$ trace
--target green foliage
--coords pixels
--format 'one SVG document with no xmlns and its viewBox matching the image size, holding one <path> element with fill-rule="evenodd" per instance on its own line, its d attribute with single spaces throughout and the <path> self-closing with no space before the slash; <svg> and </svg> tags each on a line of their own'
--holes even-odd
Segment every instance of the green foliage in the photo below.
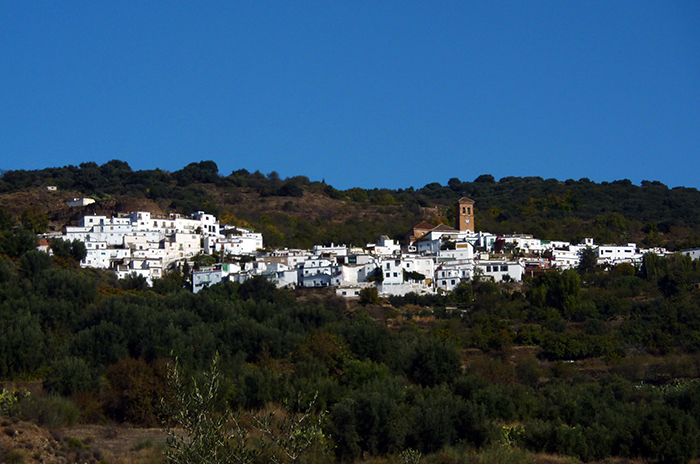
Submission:
<svg viewBox="0 0 700 464">
<path fill-rule="evenodd" d="M 554 272 L 548 272 L 541 275 L 529 282 L 528 298 L 531 304 L 536 307 L 542 309 L 548 307 L 556 308 L 563 318 L 569 319 L 574 315 L 579 301 L 581 289 L 581 281 L 579 276 L 574 270 L 567 270 L 562 273 Z"/>
<path fill-rule="evenodd" d="M 432 337 L 428 339 L 416 344 L 411 359 L 408 374 L 411 379 L 424 386 L 434 386 L 451 382 L 461 373 L 461 364 L 459 355 L 455 347 L 448 341 Z"/>
<path fill-rule="evenodd" d="M 32 395 L 19 402 L 16 416 L 22 420 L 34 422 L 46 428 L 53 429 L 75 425 L 79 418 L 80 412 L 77 406 L 69 399 L 58 396 L 44 396 Z"/>
<path fill-rule="evenodd" d="M 66 241 L 58 239 L 52 239 L 50 242 L 50 246 L 55 256 L 62 258 L 71 258 L 77 262 L 82 261 L 87 255 L 87 250 L 84 243 L 80 240 Z"/>
<path fill-rule="evenodd" d="M 28 251 L 36 249 L 37 239 L 36 235 L 33 231 L 23 228 L 15 230 L 8 230 L 0 232 L 0 253 L 12 258 L 16 258 L 21 256 Z"/>
<path fill-rule="evenodd" d="M 41 251 L 35 250 L 30 250 L 22 255 L 19 261 L 19 268 L 21 273 L 26 277 L 30 279 L 36 279 L 40 273 L 50 268 L 52 263 L 51 258 L 49 255 Z"/>
<path fill-rule="evenodd" d="M 17 414 L 17 407 L 18 403 L 31 395 L 25 390 L 9 391 L 3 388 L 0 392 L 0 415 L 7 417 L 11 417 Z"/>
<path fill-rule="evenodd" d="M 473 291 L 472 284 L 468 282 L 461 282 L 453 289 L 452 294 L 454 302 L 460 305 L 467 305 L 471 304 L 474 297 L 474 293 Z"/>
<path fill-rule="evenodd" d="M 138 291 L 142 291 L 148 288 L 148 284 L 147 279 L 143 275 L 133 272 L 126 276 L 122 278 L 119 282 L 122 289 L 127 290 Z"/>
<path fill-rule="evenodd" d="M 444 220 L 451 224 L 454 214 L 452 204 L 462 196 L 474 199 L 477 205 L 476 216 L 477 228 L 501 234 L 519 230 L 546 239 L 578 240 L 582 237 L 594 237 L 599 243 L 638 241 L 650 246 L 666 246 L 672 250 L 700 246 L 700 236 L 694 232 L 700 224 L 700 214 L 695 206 L 700 202 L 700 194 L 696 189 L 682 188 L 671 189 L 658 182 L 643 181 L 639 187 L 626 180 L 597 184 L 587 179 L 560 181 L 535 177 L 505 177 L 497 181 L 490 175 L 479 176 L 472 182 L 462 182 L 456 177 L 449 179 L 446 185 L 434 182 L 419 189 L 352 189 L 340 191 L 323 182 L 311 182 L 304 175 L 282 180 L 275 171 L 267 175 L 240 169 L 224 177 L 214 161 L 194 162 L 171 174 L 160 170 L 133 171 L 124 161 L 113 160 L 100 166 L 91 162 L 73 166 L 30 171 L 4 171 L 0 180 L 0 191 L 11 192 L 53 184 L 64 190 L 76 190 L 87 196 L 125 195 L 167 202 L 170 209 L 185 213 L 201 210 L 214 214 L 226 206 L 214 198 L 225 198 L 234 205 L 240 205 L 241 192 L 255 192 L 262 197 L 281 196 L 300 198 L 306 192 L 326 195 L 346 203 L 346 208 L 372 208 L 380 214 L 371 220 L 347 219 L 345 223 L 335 223 L 324 218 L 313 220 L 302 219 L 291 221 L 288 213 L 276 214 L 265 233 L 271 244 L 279 234 L 284 234 L 288 246 L 309 246 L 302 243 L 369 243 L 380 233 L 389 233 L 393 237 L 400 237 L 413 225 L 424 219 L 422 207 L 437 207 Z M 235 213 L 261 230 L 260 213 L 244 210 Z M 30 219 L 38 214 L 26 214 L 27 227 L 43 231 L 42 224 Z M 210 193 L 213 187 L 226 194 L 219 197 Z"/>
<path fill-rule="evenodd" d="M 633 433 L 631 448 L 632 454 L 646 457 L 655 462 L 663 463 L 682 464 L 686 463 L 697 456 L 700 433 L 696 424 L 688 415 L 665 408 L 653 408 L 644 414 Z"/>
<path fill-rule="evenodd" d="M 323 449 L 326 445 L 326 439 L 322 428 L 325 412 L 315 415 L 312 410 L 317 397 L 317 394 L 301 411 L 297 412 L 296 407 L 285 401 L 285 416 L 280 419 L 276 417 L 274 411 L 264 416 L 257 415 L 252 418 L 255 422 L 254 427 L 265 435 L 271 442 L 273 447 L 269 456 L 269 462 L 278 463 L 289 461 L 296 462 L 315 445 L 320 445 Z M 301 403 L 301 398 L 297 397 L 297 403 Z"/>
<path fill-rule="evenodd" d="M 45 336 L 41 328 L 39 318 L 32 314 L 25 308 L 10 309 L 6 306 L 0 306 L 0 348 L 0 378 L 12 378 L 24 373 L 33 372 L 41 366 L 45 358 L 44 346 Z"/>
<path fill-rule="evenodd" d="M 50 371 L 44 383 L 44 388 L 50 393 L 67 397 L 79 392 L 92 392 L 96 391 L 98 382 L 93 378 L 93 374 L 88 365 L 83 359 L 74 357 L 67 357 L 52 363 Z"/>
<path fill-rule="evenodd" d="M 11 281 L 13 277 L 14 265 L 8 260 L 0 258 L 0 285 L 7 283 Z"/>
<path fill-rule="evenodd" d="M 677 383 L 673 380 L 700 378 L 700 301 L 697 297 L 700 269 L 698 264 L 680 256 L 648 260 L 639 271 L 627 265 L 583 275 L 574 271 L 548 273 L 525 281 L 521 287 L 480 282 L 464 284 L 448 295 L 408 295 L 386 299 L 383 308 L 365 308 L 331 295 L 287 292 L 262 279 L 218 285 L 196 295 L 180 289 L 182 274 L 172 273 L 150 288 L 125 289 L 107 274 L 68 265 L 63 258 L 51 260 L 29 248 L 16 257 L 0 260 L 0 374 L 3 379 L 44 379 L 47 390 L 73 396 L 86 415 L 99 418 L 104 410 L 111 420 L 155 424 L 154 398 L 169 395 L 157 360 L 173 352 L 202 387 L 202 369 L 218 350 L 221 354 L 219 388 L 211 417 L 229 417 L 229 407 L 277 410 L 270 429 L 276 434 L 285 417 L 292 419 L 306 410 L 304 404 L 284 413 L 277 405 L 299 392 L 307 401 L 319 392 L 309 424 L 316 426 L 319 411 L 330 411 L 321 429 L 340 461 L 363 459 L 399 459 L 401 451 L 411 448 L 431 459 L 482 459 L 499 439 L 494 423 L 519 424 L 508 436 L 515 450 L 556 453 L 587 461 L 619 458 L 682 462 L 697 457 L 698 394 L 695 382 Z M 245 435 L 246 448 L 258 452 L 257 460 L 286 459 L 277 438 Z M 300 460 L 324 462 L 324 449 L 319 442 L 307 448 Z M 235 423 L 227 420 L 225 430 L 233 433 L 232 446 L 237 443 Z M 668 447 L 643 439 L 650 435 L 662 437 Z M 38 405 L 29 416 L 38 417 Z"/>
<path fill-rule="evenodd" d="M 424 282 L 426 278 L 426 276 L 416 271 L 406 271 L 404 268 L 403 273 L 403 280 L 406 281 L 411 280 L 419 282 Z"/>
<path fill-rule="evenodd" d="M 252 299 L 257 302 L 265 301 L 270 302 L 274 301 L 279 295 L 276 285 L 264 276 L 255 276 L 242 283 L 238 289 L 239 297 L 243 300 Z"/>
<path fill-rule="evenodd" d="M 14 216 L 10 212 L 3 208 L 0 208 L 0 232 L 10 231 L 14 227 L 16 222 Z"/>
<path fill-rule="evenodd" d="M 376 305 L 380 304 L 380 300 L 377 287 L 372 286 L 370 287 L 366 287 L 361 289 L 359 295 L 361 305 Z"/>
<path fill-rule="evenodd" d="M 45 232 L 49 222 L 47 214 L 37 207 L 33 206 L 23 211 L 19 219 L 22 226 L 23 227 L 37 234 L 40 234 Z"/>
<path fill-rule="evenodd" d="M 165 454 L 167 463 L 175 464 L 220 463 L 238 462 L 243 463 L 251 462 L 260 452 L 249 448 L 247 442 L 248 434 L 228 412 L 222 411 L 219 395 L 219 375 L 216 358 L 200 383 L 191 378 L 191 383 L 186 383 L 183 379 L 177 360 L 169 366 L 168 381 L 174 393 L 172 403 L 161 402 L 167 419 L 183 432 L 179 432 L 174 428 L 166 428 L 168 449 Z M 233 428 L 229 428 L 229 422 L 233 423 Z"/>
</svg>

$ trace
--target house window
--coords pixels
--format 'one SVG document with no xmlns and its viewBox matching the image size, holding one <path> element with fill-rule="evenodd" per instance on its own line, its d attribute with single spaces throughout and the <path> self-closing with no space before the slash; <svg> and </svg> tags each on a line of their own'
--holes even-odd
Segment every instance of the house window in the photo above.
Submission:
<svg viewBox="0 0 700 464">
<path fill-rule="evenodd" d="M 392 273 L 386 273 L 385 277 L 388 278 L 390 278 L 391 274 Z"/>
<path fill-rule="evenodd" d="M 455 280 L 451 280 L 451 285 L 455 285 Z"/>
<path fill-rule="evenodd" d="M 508 270 L 508 266 L 506 265 L 502 265 L 501 267 L 501 271 L 503 272 L 507 272 Z"/>
<path fill-rule="evenodd" d="M 491 272 L 491 266 L 486 266 L 486 272 Z"/>
<path fill-rule="evenodd" d="M 393 275 L 393 277 L 398 277 L 398 273 L 394 272 Z"/>
<path fill-rule="evenodd" d="M 386 265 L 386 269 L 389 270 L 390 268 L 390 263 L 387 263 Z"/>
</svg>

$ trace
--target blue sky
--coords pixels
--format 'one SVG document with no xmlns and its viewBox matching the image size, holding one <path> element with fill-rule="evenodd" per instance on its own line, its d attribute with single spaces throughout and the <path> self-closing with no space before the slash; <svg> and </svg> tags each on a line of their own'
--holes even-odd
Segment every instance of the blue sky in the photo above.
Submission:
<svg viewBox="0 0 700 464">
<path fill-rule="evenodd" d="M 0 169 L 31 169 L 121 159 L 135 169 L 177 170 L 191 162 L 214 159 L 224 176 L 237 169 L 276 171 L 284 178 L 302 174 L 342 189 L 354 187 L 418 188 L 432 182 L 446 183 L 452 176 L 468 182 L 482 174 L 568 179 L 660 181 L 670 186 L 700 187 L 700 2 L 618 1 L 609 2 L 515 1 L 298 1 L 18 1 L 0 0 Z"/>
</svg>

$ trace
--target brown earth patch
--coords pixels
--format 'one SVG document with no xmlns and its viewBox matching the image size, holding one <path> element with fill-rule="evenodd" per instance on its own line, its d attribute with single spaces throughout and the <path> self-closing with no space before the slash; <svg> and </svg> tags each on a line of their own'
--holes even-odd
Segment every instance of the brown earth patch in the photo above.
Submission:
<svg viewBox="0 0 700 464">
<path fill-rule="evenodd" d="M 116 426 L 81 425 L 51 431 L 28 422 L 7 419 L 0 417 L 0 462 L 20 462 L 26 464 L 93 463 L 105 461 L 111 464 L 142 464 L 163 462 L 166 434 L 160 429 L 148 429 Z"/>
</svg>

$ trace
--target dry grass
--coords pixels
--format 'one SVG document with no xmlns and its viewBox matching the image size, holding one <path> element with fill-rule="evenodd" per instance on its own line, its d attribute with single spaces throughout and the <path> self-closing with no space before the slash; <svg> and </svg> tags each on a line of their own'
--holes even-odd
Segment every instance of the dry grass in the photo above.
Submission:
<svg viewBox="0 0 700 464">
<path fill-rule="evenodd" d="M 62 433 L 92 444 L 92 448 L 101 449 L 105 460 L 112 464 L 142 464 L 162 462 L 162 453 L 167 435 L 160 429 L 152 428 L 135 428 L 115 426 L 81 425 L 62 430 Z"/>
</svg>

